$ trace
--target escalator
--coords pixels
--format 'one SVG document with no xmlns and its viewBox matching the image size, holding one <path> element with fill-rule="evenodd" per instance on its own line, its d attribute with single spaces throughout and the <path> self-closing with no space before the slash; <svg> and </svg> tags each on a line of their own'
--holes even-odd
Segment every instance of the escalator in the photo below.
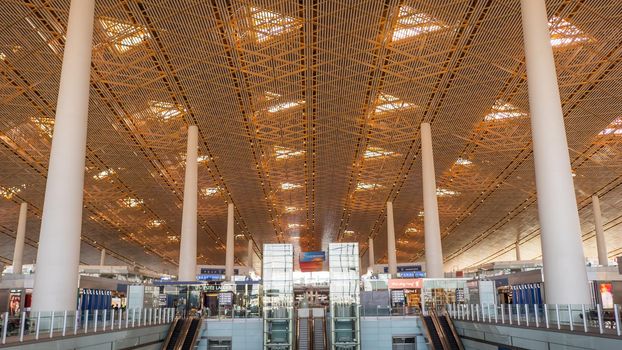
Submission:
<svg viewBox="0 0 622 350">
<path fill-rule="evenodd" d="M 164 341 L 163 350 L 188 350 L 193 349 L 199 334 L 201 326 L 201 320 L 196 318 L 190 318 L 184 319 L 178 318 L 173 323 L 170 328 L 167 336 Z"/>
<path fill-rule="evenodd" d="M 299 318 L 297 328 L 297 350 L 312 350 L 311 338 L 312 326 L 309 318 Z"/>
<path fill-rule="evenodd" d="M 313 350 L 326 350 L 326 322 L 324 317 L 314 317 L 313 320 Z"/>
<path fill-rule="evenodd" d="M 195 318 L 191 318 L 188 322 L 190 323 L 184 340 L 181 346 L 180 350 L 189 350 L 193 349 L 200 331 L 201 325 L 201 319 Z"/>
<path fill-rule="evenodd" d="M 463 345 L 455 329 L 451 320 L 448 315 L 442 315 L 438 317 L 439 323 L 444 334 L 448 344 L 451 350 L 464 350 Z"/>
<path fill-rule="evenodd" d="M 435 323 L 432 316 L 428 315 L 428 316 L 423 315 L 422 318 L 423 324 L 427 337 L 430 342 L 430 346 L 432 350 L 444 350 L 446 349 L 443 345 L 439 331 L 436 327 Z"/>
<path fill-rule="evenodd" d="M 165 339 L 164 343 L 163 350 L 174 350 L 176 344 L 180 338 L 180 336 L 184 323 L 184 319 L 176 318 L 173 322 Z"/>
</svg>

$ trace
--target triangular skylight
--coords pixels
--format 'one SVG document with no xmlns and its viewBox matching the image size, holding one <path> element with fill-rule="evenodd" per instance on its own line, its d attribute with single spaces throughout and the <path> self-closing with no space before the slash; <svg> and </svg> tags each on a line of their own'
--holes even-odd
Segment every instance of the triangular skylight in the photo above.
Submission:
<svg viewBox="0 0 622 350">
<path fill-rule="evenodd" d="M 45 134 L 49 137 L 51 138 L 52 137 L 55 120 L 55 119 L 47 117 L 31 117 L 31 121 L 41 132 Z"/>
<path fill-rule="evenodd" d="M 551 43 L 553 47 L 561 47 L 581 43 L 589 42 L 591 39 L 588 35 L 576 26 L 568 21 L 568 20 L 555 16 L 549 20 L 549 29 L 551 36 Z"/>
<path fill-rule="evenodd" d="M 260 8 L 250 7 L 250 18 L 251 30 L 255 39 L 259 44 L 275 37 L 292 31 L 302 27 L 302 21 L 298 19 L 275 12 L 265 10 Z"/>
<path fill-rule="evenodd" d="M 268 113 L 275 113 L 294 108 L 302 105 L 306 102 L 302 101 L 289 101 L 287 102 L 282 102 L 274 105 L 267 108 Z"/>
<path fill-rule="evenodd" d="M 304 154 L 306 152 L 303 150 L 299 150 L 278 146 L 274 146 L 274 154 L 276 159 L 287 159 L 291 158 L 298 157 Z"/>
<path fill-rule="evenodd" d="M 164 120 L 170 120 L 181 115 L 187 111 L 183 108 L 172 103 L 167 102 L 155 101 L 150 101 L 149 106 L 150 111 L 154 114 L 160 118 Z"/>
<path fill-rule="evenodd" d="M 448 27 L 444 23 L 433 17 L 428 14 L 417 11 L 416 9 L 409 6 L 400 6 L 399 13 L 392 35 L 392 41 L 397 41 L 437 31 Z"/>
<path fill-rule="evenodd" d="M 493 106 L 488 114 L 484 117 L 484 121 L 490 121 L 511 119 L 518 118 L 526 117 L 528 114 L 520 110 L 513 105 L 502 100 L 497 100 Z"/>
<path fill-rule="evenodd" d="M 598 134 L 600 135 L 615 135 L 622 136 L 622 117 L 618 117 L 610 124 L 603 130 Z"/>
<path fill-rule="evenodd" d="M 107 36 L 112 40 L 113 46 L 119 53 L 124 53 L 141 44 L 151 37 L 148 31 L 145 27 L 122 22 L 108 18 L 100 18 L 99 20 Z"/>
<path fill-rule="evenodd" d="M 357 185 L 356 189 L 357 191 L 361 191 L 372 190 L 377 189 L 382 187 L 382 185 L 373 183 L 369 183 L 359 182 Z"/>
<path fill-rule="evenodd" d="M 375 112 L 376 114 L 394 111 L 406 109 L 415 107 L 416 105 L 404 101 L 394 96 L 382 93 L 380 93 L 376 102 Z"/>
<path fill-rule="evenodd" d="M 394 154 L 394 152 L 379 147 L 369 146 L 368 146 L 363 156 L 367 159 L 376 158 L 383 158 Z"/>
</svg>

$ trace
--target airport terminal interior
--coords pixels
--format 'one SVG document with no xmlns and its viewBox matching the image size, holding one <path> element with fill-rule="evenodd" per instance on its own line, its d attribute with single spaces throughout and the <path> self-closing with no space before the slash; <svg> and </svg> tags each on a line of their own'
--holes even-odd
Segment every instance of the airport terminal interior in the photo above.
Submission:
<svg viewBox="0 0 622 350">
<path fill-rule="evenodd" d="M 152 350 L 159 349 L 337 350 L 622 349 L 622 2 L 617 0 L 1 0 L 0 13 L 0 349 Z"/>
</svg>

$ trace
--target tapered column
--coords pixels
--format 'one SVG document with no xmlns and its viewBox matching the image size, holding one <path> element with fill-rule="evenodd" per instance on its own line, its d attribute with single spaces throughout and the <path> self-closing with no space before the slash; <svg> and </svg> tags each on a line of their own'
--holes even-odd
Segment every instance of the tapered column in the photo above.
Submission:
<svg viewBox="0 0 622 350">
<path fill-rule="evenodd" d="M 396 243 L 395 242 L 395 234 L 392 202 L 387 202 L 387 245 L 388 253 L 387 251 L 388 263 L 388 272 L 391 276 L 395 277 L 397 273 Z"/>
<path fill-rule="evenodd" d="M 231 203 L 228 204 L 227 227 L 226 253 L 225 270 L 225 275 L 226 281 L 231 281 L 233 277 L 234 273 L 234 216 L 234 205 Z"/>
<path fill-rule="evenodd" d="M 247 256 L 247 265 L 249 269 L 248 273 L 250 274 L 252 270 L 253 271 L 254 271 L 253 267 L 253 263 L 254 247 L 253 242 L 250 238 L 248 241 Z"/>
<path fill-rule="evenodd" d="M 100 255 L 100 266 L 104 266 L 105 265 L 106 255 L 106 249 L 104 248 L 102 248 Z"/>
<path fill-rule="evenodd" d="M 37 258 L 32 311 L 57 310 L 73 310 L 76 306 L 76 296 L 78 285 L 78 274 L 83 201 L 83 192 L 89 96 L 90 72 L 94 14 L 94 0 L 72 0 L 70 8 L 56 110 L 55 123 L 49 161 Z"/>
<path fill-rule="evenodd" d="M 520 244 L 518 240 L 515 243 L 515 251 L 516 261 L 521 261 L 520 246 Z"/>
<path fill-rule="evenodd" d="M 596 240 L 598 256 L 599 265 L 604 266 L 608 266 L 608 258 L 607 249 L 604 232 L 602 216 L 601 212 L 600 203 L 597 195 L 592 196 L 592 201 L 594 220 L 595 226 Z"/>
<path fill-rule="evenodd" d="M 368 240 L 368 264 L 369 262 L 368 268 L 368 272 L 373 273 L 375 265 L 374 245 L 374 241 L 372 237 L 371 236 Z"/>
<path fill-rule="evenodd" d="M 197 162 L 198 154 L 198 127 L 191 124 L 188 128 L 188 132 L 184 189 L 181 236 L 178 281 L 196 281 L 197 236 L 197 212 L 198 190 L 198 166 Z"/>
<path fill-rule="evenodd" d="M 421 123 L 421 129 L 422 176 L 424 215 L 424 231 L 425 249 L 426 271 L 426 277 L 431 278 L 443 278 L 444 274 L 443 259 L 438 209 L 434 163 L 430 123 Z"/>
<path fill-rule="evenodd" d="M 25 240 L 26 231 L 27 213 L 27 203 L 23 202 L 20 206 L 16 236 L 16 241 L 14 249 L 13 260 L 13 274 L 21 274 L 23 265 L 23 256 Z"/>
<path fill-rule="evenodd" d="M 537 195 L 537 203 L 541 233 L 544 280 L 546 288 L 546 303 L 551 304 L 590 304 L 590 299 L 580 226 L 571 170 L 563 115 L 561 105 L 554 59 L 550 38 L 547 14 L 544 0 L 521 0 L 523 35 L 524 39 L 534 160 Z"/>
</svg>

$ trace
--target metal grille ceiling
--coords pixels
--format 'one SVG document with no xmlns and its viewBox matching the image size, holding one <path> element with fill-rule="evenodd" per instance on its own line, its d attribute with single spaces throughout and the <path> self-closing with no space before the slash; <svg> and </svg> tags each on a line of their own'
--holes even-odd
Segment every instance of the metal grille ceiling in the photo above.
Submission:
<svg viewBox="0 0 622 350">
<path fill-rule="evenodd" d="M 97 263 L 101 246 L 107 248 L 116 260 L 166 272 L 176 272 L 182 197 L 186 125 L 197 124 L 200 131 L 199 263 L 223 264 L 227 200 L 236 204 L 236 255 L 243 264 L 248 238 L 253 239 L 257 253 L 264 242 L 293 242 L 298 250 L 322 249 L 330 241 L 359 241 L 364 249 L 368 236 L 376 237 L 377 253 L 386 250 L 385 201 L 394 200 L 399 261 L 410 261 L 423 255 L 419 147 L 419 125 L 423 120 L 432 123 L 444 252 L 447 268 L 460 268 L 487 261 L 513 259 L 513 243 L 519 236 L 525 259 L 540 255 L 519 3 L 513 0 L 369 1 L 97 0 L 93 51 L 83 233 L 82 262 Z M 622 38 L 619 29 L 622 5 L 614 1 L 554 1 L 547 1 L 564 112 L 587 255 L 595 255 L 589 196 L 600 194 L 611 257 L 622 252 L 620 229 L 622 183 L 621 66 Z M 68 0 L 5 0 L 0 8 L 0 182 L 0 260 L 10 262 L 19 201 L 30 203 L 26 260 L 35 256 L 69 4 Z"/>
</svg>

